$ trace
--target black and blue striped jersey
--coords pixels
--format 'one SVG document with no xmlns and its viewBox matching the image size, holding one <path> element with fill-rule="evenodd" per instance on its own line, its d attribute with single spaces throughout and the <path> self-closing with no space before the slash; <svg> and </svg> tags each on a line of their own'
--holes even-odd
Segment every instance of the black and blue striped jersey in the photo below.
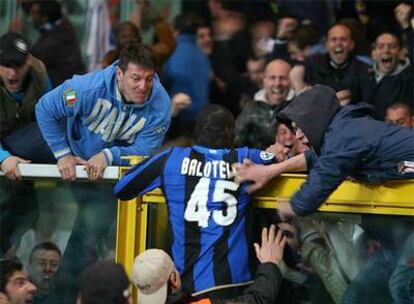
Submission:
<svg viewBox="0 0 414 304">
<path fill-rule="evenodd" d="M 246 212 L 250 197 L 245 188 L 246 184 L 239 184 L 235 182 L 231 166 L 233 163 L 240 162 L 247 158 L 257 163 L 266 164 L 275 161 L 273 154 L 258 150 L 245 148 L 227 149 L 212 149 L 200 146 L 194 146 L 187 148 L 172 148 L 152 157 L 132 168 L 116 185 L 114 191 L 115 195 L 124 200 L 128 200 L 159 187 L 164 193 L 168 208 L 168 214 L 173 237 L 172 250 L 172 255 L 175 265 L 180 273 L 182 281 L 183 289 L 189 292 L 196 292 L 222 285 L 242 283 L 250 281 L 252 277 L 248 266 L 248 247 L 245 224 L 246 220 Z"/>
</svg>

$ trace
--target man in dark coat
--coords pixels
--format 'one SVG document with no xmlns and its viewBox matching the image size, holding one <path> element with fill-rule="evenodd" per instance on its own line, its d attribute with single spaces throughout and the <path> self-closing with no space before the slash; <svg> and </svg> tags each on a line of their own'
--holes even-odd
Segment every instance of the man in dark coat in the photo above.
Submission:
<svg viewBox="0 0 414 304">
<path fill-rule="evenodd" d="M 75 29 L 68 19 L 62 15 L 60 2 L 55 1 L 34 1 L 30 8 L 30 15 L 36 27 L 40 33 L 40 37 L 33 46 L 31 51 L 34 56 L 44 62 L 54 87 L 58 86 L 66 80 L 71 78 L 75 74 L 82 74 L 86 72 L 82 61 L 80 47 L 76 37 Z"/>
<path fill-rule="evenodd" d="M 283 110 L 278 115 L 279 119 L 291 122 L 293 127 L 296 131 L 296 137 L 305 145 L 312 148 L 306 152 L 281 163 L 268 166 L 248 165 L 235 165 L 236 175 L 240 181 L 253 180 L 253 184 L 249 189 L 253 191 L 261 187 L 272 178 L 288 171 L 309 171 L 307 180 L 291 199 L 290 204 L 283 204 L 279 210 L 283 217 L 292 217 L 298 215 L 305 215 L 315 212 L 319 207 L 340 184 L 349 176 L 361 180 L 376 183 L 391 179 L 406 179 L 414 177 L 414 173 L 407 173 L 399 172 L 398 165 L 401 161 L 414 161 L 414 131 L 372 119 L 373 110 L 370 105 L 362 103 L 341 108 L 333 90 L 327 86 L 317 85 L 298 96 Z"/>
<path fill-rule="evenodd" d="M 414 104 L 413 85 L 413 66 L 407 58 L 402 61 L 399 60 L 403 55 L 404 51 L 401 40 L 394 34 L 386 32 L 378 36 L 375 42 L 373 50 L 373 57 L 375 61 L 374 69 L 371 74 L 371 88 L 369 96 L 369 102 L 373 104 L 375 109 L 375 116 L 377 119 L 384 120 L 387 108 L 394 103 L 400 102 L 409 104 L 412 108 Z"/>
<path fill-rule="evenodd" d="M 362 101 L 366 101 L 368 93 L 366 87 L 369 77 L 368 71 L 369 66 L 356 59 L 352 53 L 354 49 L 355 45 L 350 29 L 344 24 L 336 24 L 330 28 L 327 33 L 325 45 L 328 54 L 318 54 L 307 58 L 305 62 L 306 78 L 306 82 L 311 85 L 318 84 L 328 85 L 336 91 L 341 105 L 345 105 L 349 103 L 354 104 Z"/>
</svg>

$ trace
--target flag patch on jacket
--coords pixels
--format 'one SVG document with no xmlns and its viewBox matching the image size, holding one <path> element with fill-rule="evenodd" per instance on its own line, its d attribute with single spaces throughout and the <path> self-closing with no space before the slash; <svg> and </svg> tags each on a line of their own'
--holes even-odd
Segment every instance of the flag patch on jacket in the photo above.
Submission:
<svg viewBox="0 0 414 304">
<path fill-rule="evenodd" d="M 68 88 L 63 92 L 63 96 L 65 104 L 65 105 L 69 107 L 74 105 L 77 100 L 76 92 L 72 88 Z"/>
</svg>

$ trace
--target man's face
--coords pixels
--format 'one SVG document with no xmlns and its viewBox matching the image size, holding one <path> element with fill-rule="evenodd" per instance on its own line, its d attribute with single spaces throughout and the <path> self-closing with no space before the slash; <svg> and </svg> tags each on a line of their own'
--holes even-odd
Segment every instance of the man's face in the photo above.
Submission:
<svg viewBox="0 0 414 304">
<path fill-rule="evenodd" d="M 389 74 L 393 72 L 396 68 L 399 62 L 399 60 L 402 50 L 399 45 L 397 39 L 393 35 L 387 34 L 383 34 L 378 37 L 375 43 L 373 51 L 373 58 L 376 62 L 379 71 L 384 74 Z"/>
<path fill-rule="evenodd" d="M 294 128 L 296 138 L 302 145 L 308 149 L 310 148 L 309 140 L 308 139 L 301 129 L 298 126 L 295 122 L 292 122 L 293 130 Z"/>
<path fill-rule="evenodd" d="M 291 85 L 289 75 L 291 68 L 288 64 L 282 61 L 274 61 L 269 63 L 266 67 L 263 81 L 263 85 L 266 92 L 266 97 L 270 105 L 276 105 L 282 103 L 287 97 L 291 88 Z"/>
<path fill-rule="evenodd" d="M 306 55 L 304 50 L 300 50 L 296 43 L 292 41 L 288 42 L 288 49 L 289 57 L 292 59 L 300 61 L 304 61 Z"/>
<path fill-rule="evenodd" d="M 42 15 L 40 12 L 40 9 L 39 4 L 36 3 L 31 5 L 30 11 L 29 13 L 33 23 L 37 28 L 47 22 L 47 17 Z"/>
<path fill-rule="evenodd" d="M 254 83 L 259 87 L 261 87 L 263 83 L 264 66 L 265 64 L 263 60 L 248 60 L 247 65 L 247 70 L 250 81 Z"/>
<path fill-rule="evenodd" d="M 31 259 L 30 264 L 29 271 L 31 279 L 40 290 L 46 291 L 50 288 L 50 284 L 59 267 L 61 258 L 58 252 L 54 250 L 49 250 L 39 249 L 34 252 Z"/>
<path fill-rule="evenodd" d="M 198 45 L 205 55 L 207 56 L 211 55 L 213 47 L 213 42 L 211 33 L 211 29 L 208 27 L 202 27 L 198 28 L 196 36 Z"/>
<path fill-rule="evenodd" d="M 129 63 L 124 73 L 119 66 L 117 72 L 117 77 L 119 89 L 121 93 L 127 102 L 131 102 L 135 104 L 141 104 L 145 103 L 152 89 L 153 83 L 154 70 L 150 68 L 143 67 L 139 65 L 133 63 Z"/>
<path fill-rule="evenodd" d="M 400 107 L 402 108 L 390 109 L 387 110 L 385 120 L 388 122 L 399 125 L 406 128 L 413 128 L 413 118 L 407 110 L 407 109 Z"/>
<path fill-rule="evenodd" d="M 294 156 L 295 152 L 295 148 L 297 141 L 295 135 L 285 124 L 281 123 L 278 126 L 276 136 L 276 142 L 287 148 L 289 148 L 289 157 Z"/>
<path fill-rule="evenodd" d="M 36 292 L 36 286 L 29 281 L 26 273 L 22 271 L 15 271 L 9 279 L 5 287 L 6 294 L 8 295 L 11 304 L 21 304 L 32 303 Z"/>
<path fill-rule="evenodd" d="M 275 137 L 276 142 L 282 145 L 287 148 L 289 148 L 289 151 L 288 156 L 291 157 L 298 154 L 305 152 L 308 148 L 309 147 L 303 145 L 302 143 L 298 141 L 295 134 L 289 127 L 282 123 L 279 123 L 276 134 L 276 139 Z"/>
<path fill-rule="evenodd" d="M 277 225 L 280 230 L 282 230 L 283 235 L 286 236 L 286 240 L 289 247 L 294 250 L 298 249 L 299 245 L 298 232 L 295 226 L 289 223 L 283 222 L 281 222 L 277 224 Z"/>
<path fill-rule="evenodd" d="M 335 63 L 339 65 L 345 62 L 349 56 L 351 51 L 354 49 L 354 43 L 351 38 L 351 34 L 350 30 L 346 27 L 341 25 L 337 25 L 330 29 L 327 36 L 326 47 L 330 57 Z"/>
<path fill-rule="evenodd" d="M 22 85 L 25 78 L 29 70 L 29 60 L 27 59 L 25 63 L 22 65 L 18 67 L 12 66 L 6 66 L 0 65 L 0 75 L 4 83 L 6 88 L 9 92 L 14 93 L 19 91 L 22 89 Z"/>
</svg>

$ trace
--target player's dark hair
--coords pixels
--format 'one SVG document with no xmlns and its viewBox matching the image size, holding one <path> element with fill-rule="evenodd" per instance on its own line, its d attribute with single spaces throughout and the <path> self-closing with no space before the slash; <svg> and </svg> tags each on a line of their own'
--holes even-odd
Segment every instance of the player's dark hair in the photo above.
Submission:
<svg viewBox="0 0 414 304">
<path fill-rule="evenodd" d="M 151 69 L 156 71 L 156 58 L 154 53 L 150 47 L 144 44 L 133 42 L 125 47 L 121 52 L 119 60 L 119 66 L 124 73 L 127 68 L 129 63 L 137 64 L 142 67 Z"/>
<path fill-rule="evenodd" d="M 195 141 L 196 144 L 212 148 L 229 148 L 233 146 L 235 134 L 235 121 L 231 112 L 227 109 L 218 105 L 209 105 L 200 112 L 197 116 L 194 133 Z"/>
</svg>

